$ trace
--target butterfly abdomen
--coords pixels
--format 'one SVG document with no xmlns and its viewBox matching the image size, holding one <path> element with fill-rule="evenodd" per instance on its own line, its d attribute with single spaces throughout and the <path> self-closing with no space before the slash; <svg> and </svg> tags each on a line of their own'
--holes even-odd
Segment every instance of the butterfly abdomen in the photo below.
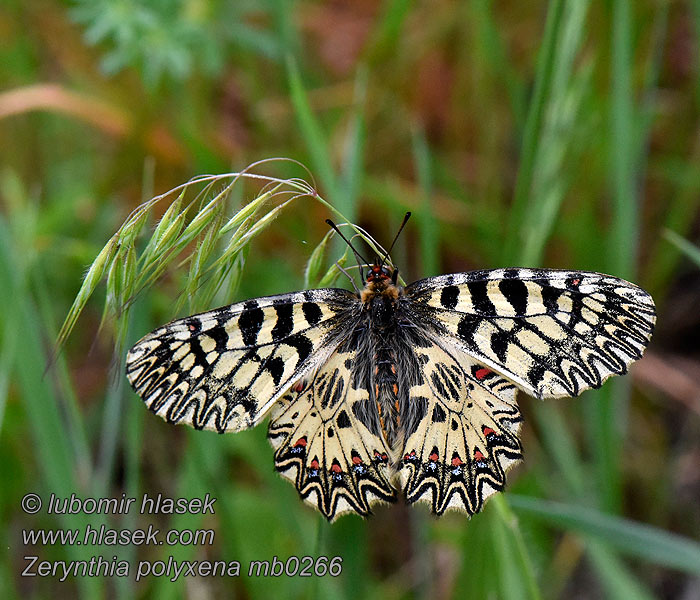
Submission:
<svg viewBox="0 0 700 600">
<path fill-rule="evenodd" d="M 394 341 L 398 327 L 397 314 L 401 289 L 385 278 L 376 280 L 368 280 L 367 285 L 361 296 L 364 309 L 369 317 L 370 336 L 372 351 L 371 355 L 372 365 L 372 389 L 382 434 L 389 446 L 393 446 L 398 438 L 400 424 L 399 379 L 397 371 L 396 348 Z"/>
<path fill-rule="evenodd" d="M 389 446 L 393 446 L 397 439 L 400 423 L 399 382 L 395 355 L 393 347 L 381 342 L 377 347 L 373 358 L 374 366 L 374 390 L 375 400 L 380 419 L 382 433 Z"/>
</svg>

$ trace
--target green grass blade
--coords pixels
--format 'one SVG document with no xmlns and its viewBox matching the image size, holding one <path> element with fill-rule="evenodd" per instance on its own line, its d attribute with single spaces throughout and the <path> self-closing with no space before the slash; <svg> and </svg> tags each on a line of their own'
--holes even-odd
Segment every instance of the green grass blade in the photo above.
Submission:
<svg viewBox="0 0 700 600">
<path fill-rule="evenodd" d="M 363 167 L 364 149 L 366 137 L 365 106 L 368 74 L 366 68 L 360 67 L 357 72 L 356 76 L 353 109 L 351 116 L 345 144 L 342 169 L 338 191 L 339 195 L 335 200 L 335 204 L 351 223 L 356 220 L 357 211 L 356 207 L 360 190 L 363 182 Z"/>
<path fill-rule="evenodd" d="M 680 251 L 684 255 L 699 267 L 700 267 L 700 249 L 696 246 L 673 231 L 669 230 L 664 230 L 663 237 Z"/>
<path fill-rule="evenodd" d="M 421 276 L 426 277 L 437 275 L 439 271 L 439 260 L 438 227 L 431 201 L 433 193 L 432 159 L 430 149 L 424 133 L 420 127 L 416 126 L 412 132 L 412 142 L 414 161 L 421 196 L 420 207 L 415 216 L 418 225 L 420 236 L 420 255 L 422 263 Z"/>
<path fill-rule="evenodd" d="M 520 164 L 516 181 L 514 196 L 503 255 L 503 262 L 510 264 L 522 242 L 520 227 L 528 208 L 535 162 L 546 105 L 547 97 L 550 91 L 557 51 L 556 43 L 560 33 L 564 4 L 564 0 L 551 0 L 549 4 L 542 44 L 538 54 L 534 93 L 528 110 L 520 157 Z"/>
<path fill-rule="evenodd" d="M 612 91 L 612 100 L 610 118 L 610 139 L 612 144 L 609 149 L 610 155 L 611 177 L 613 184 L 612 226 L 609 235 L 608 267 L 615 275 L 625 278 L 631 278 L 633 274 L 639 233 L 636 181 L 636 165 L 638 154 L 635 144 L 635 123 L 637 116 L 632 85 L 632 6 L 629 0 L 613 0 L 612 5 L 613 9 L 612 32 L 612 69 L 611 73 Z"/>
<path fill-rule="evenodd" d="M 555 527 L 573 531 L 590 536 L 628 555 L 642 559 L 650 563 L 676 569 L 696 575 L 700 575 L 700 543 L 678 535 L 647 525 L 604 513 L 594 509 L 551 501 L 546 501 L 519 495 L 509 494 L 509 502 L 516 512 L 540 519 Z"/>
<path fill-rule="evenodd" d="M 334 169 L 331 163 L 329 149 L 320 124 L 310 104 L 296 61 L 290 56 L 287 61 L 287 76 L 291 100 L 303 138 L 310 156 L 313 171 L 319 174 L 320 182 L 326 188 L 328 197 L 337 198 L 337 184 Z"/>
<path fill-rule="evenodd" d="M 611 226 L 607 234 L 607 271 L 621 277 L 632 279 L 638 241 L 638 213 L 636 187 L 636 170 L 639 154 L 635 140 L 635 124 L 637 117 L 632 90 L 632 8 L 629 0 L 614 0 L 612 4 L 611 41 L 611 89 L 609 163 L 612 186 L 612 213 Z M 613 380 L 600 390 L 591 394 L 595 400 L 588 408 L 586 422 L 596 469 L 596 481 L 599 494 L 600 505 L 610 512 L 620 512 L 622 504 L 622 475 L 620 471 L 620 457 L 625 426 L 624 409 L 629 400 L 629 383 L 624 380 Z"/>
<path fill-rule="evenodd" d="M 627 600 L 631 598 L 638 600 L 653 600 L 654 596 L 642 585 L 640 580 L 634 576 L 613 552 L 606 545 L 590 539 L 587 544 L 589 559 L 599 576 L 601 585 L 605 593 L 605 597 L 614 600 Z"/>
<path fill-rule="evenodd" d="M 383 13 L 378 22 L 371 36 L 371 41 L 367 46 L 366 57 L 370 63 L 376 64 L 385 58 L 394 51 L 400 38 L 403 25 L 408 14 L 412 4 L 410 0 L 390 0 L 387 2 L 383 3 Z"/>
<path fill-rule="evenodd" d="M 489 501 L 495 509 L 498 517 L 497 521 L 500 531 L 497 535 L 500 541 L 499 546 L 499 557 L 501 565 L 501 572 L 504 577 L 503 586 L 504 598 L 527 598 L 531 600 L 537 600 L 541 598 L 529 552 L 520 529 L 517 518 L 509 506 L 509 500 L 502 494 L 496 494 Z"/>
<path fill-rule="evenodd" d="M 527 101 L 524 83 L 518 74 L 507 54 L 504 41 L 497 21 L 494 14 L 494 3 L 489 0 L 473 0 L 464 5 L 468 12 L 467 14 L 476 29 L 476 42 L 479 53 L 478 59 L 485 62 L 498 77 L 502 77 L 508 94 L 517 132 L 522 135 L 525 127 L 526 117 Z"/>
</svg>

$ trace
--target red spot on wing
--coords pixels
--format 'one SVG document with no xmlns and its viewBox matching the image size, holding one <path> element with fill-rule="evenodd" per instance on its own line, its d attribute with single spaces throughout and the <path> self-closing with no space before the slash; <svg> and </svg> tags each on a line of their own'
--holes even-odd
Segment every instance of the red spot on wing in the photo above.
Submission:
<svg viewBox="0 0 700 600">
<path fill-rule="evenodd" d="M 475 377 L 480 381 L 484 379 L 493 372 L 491 370 L 484 367 L 481 367 L 474 372 Z"/>
<path fill-rule="evenodd" d="M 429 460 L 436 462 L 438 459 L 439 458 L 437 453 L 434 452 L 429 455 Z"/>
<path fill-rule="evenodd" d="M 451 462 L 452 466 L 456 467 L 464 463 L 463 462 L 459 457 L 460 456 L 457 456 L 453 457 Z"/>
<path fill-rule="evenodd" d="M 484 426 L 482 431 L 483 431 L 484 436 L 488 436 L 492 434 L 495 434 L 495 431 L 492 429 L 488 427 Z"/>
<path fill-rule="evenodd" d="M 314 458 L 311 462 L 310 464 L 311 468 L 316 469 L 320 468 L 319 467 L 319 463 L 318 460 Z"/>
<path fill-rule="evenodd" d="M 342 470 L 339 464 L 333 464 L 331 467 L 331 471 L 334 473 L 340 473 Z"/>
<path fill-rule="evenodd" d="M 307 440 L 305 436 L 303 437 L 298 439 L 294 445 L 294 447 L 306 447 L 307 443 Z"/>
<path fill-rule="evenodd" d="M 352 459 L 352 461 L 354 465 L 358 465 L 362 463 L 362 461 L 360 457 L 358 456 L 353 456 Z"/>
<path fill-rule="evenodd" d="M 474 457 L 475 461 L 480 461 L 484 460 L 485 456 L 478 450 L 477 449 L 474 453 Z"/>
<path fill-rule="evenodd" d="M 376 450 L 374 450 L 374 457 L 375 461 L 380 461 L 384 463 L 388 463 L 388 456 L 386 452 L 381 453 Z"/>
</svg>

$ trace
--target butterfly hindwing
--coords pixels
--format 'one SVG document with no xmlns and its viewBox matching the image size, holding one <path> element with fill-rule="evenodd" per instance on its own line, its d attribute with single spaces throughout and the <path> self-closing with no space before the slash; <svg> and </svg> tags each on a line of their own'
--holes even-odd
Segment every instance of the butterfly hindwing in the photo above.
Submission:
<svg viewBox="0 0 700 600">
<path fill-rule="evenodd" d="M 535 397 L 564 397 L 577 395 L 586 389 L 599 387 L 608 377 L 625 373 L 630 363 L 640 358 L 651 336 L 655 320 L 654 302 L 644 290 L 624 280 L 597 273 L 513 268 L 445 275 L 418 281 L 408 286 L 405 291 L 416 319 L 482 363 L 489 366 Z"/>
<path fill-rule="evenodd" d="M 356 512 L 363 515 L 369 514 L 372 505 L 378 502 L 395 502 L 396 491 L 389 481 L 389 450 L 383 438 L 370 430 L 357 415 L 363 411 L 369 398 L 369 392 L 357 383 L 361 378 L 354 377 L 356 351 L 339 348 L 308 382 L 300 382 L 290 394 L 285 395 L 272 411 L 268 436 L 275 450 L 275 467 L 282 475 L 292 481 L 303 499 L 318 509 L 330 520 L 346 512 Z"/>
<path fill-rule="evenodd" d="M 415 349 L 422 364 L 422 384 L 410 388 L 409 401 L 415 406 L 422 406 L 422 416 L 404 442 L 403 456 L 399 464 L 399 478 L 408 502 L 426 502 L 438 516 L 449 509 L 463 510 L 470 514 L 478 512 L 488 496 L 504 487 L 506 470 L 521 457 L 521 447 L 518 435 L 521 419 L 515 399 L 515 386 L 455 348 L 445 348 L 438 341 L 431 346 Z"/>
<path fill-rule="evenodd" d="M 262 419 L 277 399 L 291 384 L 323 361 L 343 338 L 348 315 L 359 309 L 354 295 L 342 289 L 320 289 L 255 299 L 174 321 L 157 329 L 140 340 L 128 353 L 126 364 L 128 380 L 150 409 L 168 421 L 221 432 L 235 431 L 254 426 Z"/>
</svg>

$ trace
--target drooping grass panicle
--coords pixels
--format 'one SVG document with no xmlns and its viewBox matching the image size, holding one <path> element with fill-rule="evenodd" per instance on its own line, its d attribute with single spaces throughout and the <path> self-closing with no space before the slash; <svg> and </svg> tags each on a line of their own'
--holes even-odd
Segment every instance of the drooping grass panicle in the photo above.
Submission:
<svg viewBox="0 0 700 600">
<path fill-rule="evenodd" d="M 196 291 L 198 302 L 211 301 L 225 284 L 231 290 L 238 280 L 246 258 L 242 253 L 252 240 L 266 229 L 286 207 L 301 197 L 308 196 L 320 202 L 340 218 L 345 218 L 318 194 L 314 184 L 300 178 L 285 179 L 253 172 L 252 169 L 274 161 L 285 161 L 300 166 L 311 175 L 303 165 L 291 159 L 269 159 L 252 164 L 241 172 L 199 176 L 165 193 L 154 197 L 135 208 L 99 253 L 87 271 L 80 289 L 58 335 L 56 352 L 62 347 L 81 313 L 100 282 L 106 279 L 106 292 L 101 327 L 113 318 L 117 323 L 115 334 L 118 354 L 125 342 L 128 308 L 140 293 L 151 286 L 171 267 L 189 270 L 182 298 L 193 304 Z M 242 180 L 263 184 L 254 198 L 236 210 L 231 207 L 232 188 Z M 142 240 L 144 228 L 158 205 L 169 203 L 146 241 Z"/>
</svg>

